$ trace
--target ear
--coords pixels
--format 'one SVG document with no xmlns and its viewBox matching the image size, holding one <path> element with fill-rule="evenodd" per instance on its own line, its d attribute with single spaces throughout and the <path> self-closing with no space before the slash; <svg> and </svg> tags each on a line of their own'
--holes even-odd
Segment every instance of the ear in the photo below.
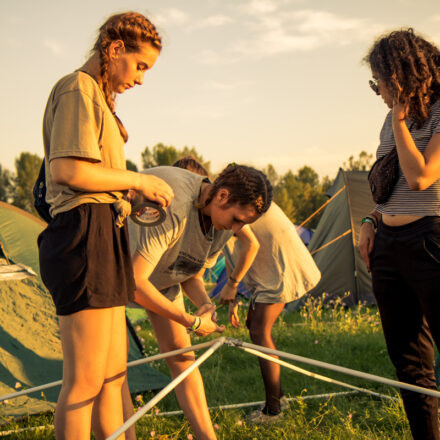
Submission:
<svg viewBox="0 0 440 440">
<path fill-rule="evenodd" d="M 125 52 L 125 45 L 123 41 L 121 40 L 115 40 L 111 42 L 108 51 L 109 49 L 109 58 L 112 60 L 116 59 Z"/>
<path fill-rule="evenodd" d="M 226 188 L 220 188 L 215 197 L 217 201 L 220 206 L 224 206 L 228 203 L 230 196 L 230 191 Z"/>
</svg>

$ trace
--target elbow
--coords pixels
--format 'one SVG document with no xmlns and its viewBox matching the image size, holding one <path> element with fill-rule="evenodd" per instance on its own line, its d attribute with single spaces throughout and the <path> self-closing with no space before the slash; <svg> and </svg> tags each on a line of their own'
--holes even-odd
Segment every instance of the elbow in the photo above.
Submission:
<svg viewBox="0 0 440 440">
<path fill-rule="evenodd" d="M 430 183 L 424 177 L 420 176 L 420 177 L 413 179 L 410 181 L 408 181 L 408 185 L 411 191 L 422 191 L 426 189 L 430 186 Z"/>
<path fill-rule="evenodd" d="M 73 164 L 69 163 L 70 161 L 55 159 L 50 162 L 50 170 L 52 177 L 52 179 L 55 183 L 60 185 L 71 186 L 74 180 L 75 170 Z"/>
</svg>

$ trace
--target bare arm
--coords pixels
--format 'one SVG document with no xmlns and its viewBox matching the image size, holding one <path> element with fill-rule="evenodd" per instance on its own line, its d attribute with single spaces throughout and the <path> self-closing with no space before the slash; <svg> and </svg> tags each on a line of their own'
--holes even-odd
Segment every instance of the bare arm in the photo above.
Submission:
<svg viewBox="0 0 440 440">
<path fill-rule="evenodd" d="M 109 168 L 102 167 L 100 163 L 95 163 L 84 159 L 69 157 L 53 159 L 50 163 L 50 171 L 55 182 L 78 190 L 90 192 L 119 191 L 134 189 L 150 200 L 155 201 L 163 206 L 168 206 L 174 195 L 170 186 L 164 181 L 156 176 L 137 173 L 132 171 Z"/>
<path fill-rule="evenodd" d="M 198 309 L 204 305 L 211 304 L 211 300 L 208 295 L 206 291 L 205 286 L 203 279 L 203 275 L 205 268 L 203 268 L 199 273 L 181 283 L 188 297 Z"/>
<path fill-rule="evenodd" d="M 393 108 L 393 117 L 392 119 L 394 135 L 399 158 L 399 162 L 405 177 L 411 190 L 421 191 L 427 188 L 440 178 L 440 133 L 434 134 L 423 153 L 419 151 L 404 120 L 406 116 L 406 112 L 401 104 L 395 104 Z"/>
<path fill-rule="evenodd" d="M 160 315 L 177 322 L 186 327 L 190 327 L 194 323 L 195 318 L 183 310 L 165 297 L 149 280 L 149 278 L 155 267 L 138 253 L 136 252 L 133 258 L 133 267 L 136 286 L 135 296 L 135 300 L 139 305 Z"/>
<path fill-rule="evenodd" d="M 228 281 L 220 293 L 219 303 L 224 304 L 229 303 L 235 299 L 237 287 L 239 283 L 243 278 L 251 266 L 259 250 L 260 245 L 256 237 L 248 225 L 245 225 L 236 235 L 241 245 L 241 251 L 234 268 L 231 273 L 228 274 Z"/>
</svg>

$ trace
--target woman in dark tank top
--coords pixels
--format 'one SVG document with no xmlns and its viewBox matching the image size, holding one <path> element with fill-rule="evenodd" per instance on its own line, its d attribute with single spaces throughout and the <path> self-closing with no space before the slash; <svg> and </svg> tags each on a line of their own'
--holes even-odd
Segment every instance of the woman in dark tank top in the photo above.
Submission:
<svg viewBox="0 0 440 440">
<path fill-rule="evenodd" d="M 373 289 L 379 309 L 388 351 L 400 381 L 431 389 L 437 389 L 434 371 L 434 352 L 433 341 L 440 347 L 440 321 L 438 317 L 440 306 L 440 103 L 440 52 L 438 48 L 413 32 L 412 28 L 393 32 L 378 39 L 374 44 L 364 60 L 371 68 L 373 79 L 369 83 L 374 92 L 381 97 L 391 110 L 385 120 L 380 137 L 379 158 L 396 147 L 400 169 L 400 177 L 387 201 L 376 206 L 375 210 L 362 220 L 359 242 L 360 251 L 372 275 Z M 426 395 L 402 390 L 401 395 L 414 439 L 440 439 L 438 423 L 438 399 Z"/>
</svg>

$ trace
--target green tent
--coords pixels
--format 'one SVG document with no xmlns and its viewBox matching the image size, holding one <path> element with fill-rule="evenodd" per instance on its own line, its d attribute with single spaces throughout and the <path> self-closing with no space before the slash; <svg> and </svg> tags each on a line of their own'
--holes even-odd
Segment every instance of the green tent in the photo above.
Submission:
<svg viewBox="0 0 440 440">
<path fill-rule="evenodd" d="M 345 171 L 340 169 L 333 185 L 329 190 L 327 194 L 330 198 L 308 247 L 322 275 L 320 282 L 308 295 L 315 297 L 321 296 L 325 292 L 329 299 L 342 296 L 349 293 L 344 302 L 348 305 L 354 305 L 360 301 L 369 304 L 376 303 L 372 294 L 371 277 L 357 247 L 361 219 L 373 209 L 375 205 L 372 199 L 367 178 L 368 173 L 361 171 Z"/>
<path fill-rule="evenodd" d="M 43 221 L 11 205 L 0 201 L 0 397 L 22 389 L 57 381 L 62 378 L 62 358 L 57 321 L 52 301 L 39 276 L 37 237 L 46 225 Z M 5 416 L 18 416 L 43 412 L 54 408 L 60 388 L 56 387 L 27 396 L 18 397 L 0 405 L 0 415 Z M 132 392 L 159 389 L 166 385 L 169 381 L 168 377 L 146 365 L 129 368 L 129 384 Z M 140 359 L 143 355 L 129 332 L 130 340 L 129 360 Z"/>
</svg>

